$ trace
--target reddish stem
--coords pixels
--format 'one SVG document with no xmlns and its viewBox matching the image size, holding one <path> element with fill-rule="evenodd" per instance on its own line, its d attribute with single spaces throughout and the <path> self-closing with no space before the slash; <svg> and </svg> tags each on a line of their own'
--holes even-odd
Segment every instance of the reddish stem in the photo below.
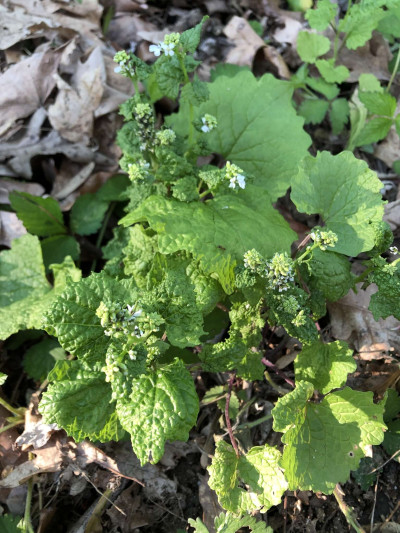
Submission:
<svg viewBox="0 0 400 533">
<path fill-rule="evenodd" d="M 228 390 L 226 398 L 225 411 L 225 416 L 228 433 L 233 447 L 238 458 L 240 454 L 236 441 L 234 437 L 230 419 L 229 414 L 229 407 L 233 384 L 235 378 L 235 374 L 234 373 L 228 381 Z"/>
<path fill-rule="evenodd" d="M 295 388 L 295 382 L 286 376 L 286 374 L 280 370 L 277 366 L 264 357 L 264 358 L 261 359 L 261 362 L 266 366 L 270 368 L 279 376 L 287 382 L 291 387 Z"/>
</svg>

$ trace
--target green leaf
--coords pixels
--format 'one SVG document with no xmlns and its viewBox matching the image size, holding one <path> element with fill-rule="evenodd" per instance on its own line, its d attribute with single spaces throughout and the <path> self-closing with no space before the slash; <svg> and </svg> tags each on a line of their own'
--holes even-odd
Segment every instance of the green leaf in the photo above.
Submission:
<svg viewBox="0 0 400 533">
<path fill-rule="evenodd" d="M 259 521 L 256 518 L 249 515 L 245 515 L 240 517 L 235 516 L 230 513 L 221 513 L 220 515 L 215 517 L 214 521 L 215 533 L 235 533 L 245 527 L 249 528 L 252 533 L 273 533 L 273 531 L 270 527 L 266 526 L 265 522 Z M 188 521 L 191 526 L 195 528 L 195 533 L 209 533 L 209 531 L 198 517 L 197 521 L 190 519 Z"/>
<path fill-rule="evenodd" d="M 216 117 L 218 124 L 216 130 L 207 134 L 207 141 L 211 151 L 221 154 L 226 159 L 235 163 L 247 173 L 254 175 L 254 184 L 265 189 L 271 197 L 272 201 L 285 193 L 300 160 L 305 156 L 310 143 L 310 138 L 302 129 L 302 119 L 297 116 L 292 104 L 293 87 L 290 83 L 276 79 L 268 73 L 259 79 L 255 78 L 251 72 L 243 71 L 231 79 L 221 75 L 209 85 L 210 97 L 209 101 L 200 107 L 198 117 L 208 113 Z"/>
<path fill-rule="evenodd" d="M 386 6 L 385 15 L 379 22 L 378 31 L 383 34 L 385 38 L 389 40 L 395 38 L 400 38 L 400 6 L 397 2 L 393 2 L 393 3 Z"/>
<path fill-rule="evenodd" d="M 393 315 L 395 318 L 400 319 L 400 307 L 399 303 L 400 299 L 400 266 L 398 266 L 393 269 L 388 265 L 382 268 L 378 268 L 368 276 L 368 281 L 371 283 L 375 283 L 378 287 L 378 292 L 374 293 L 371 297 L 369 308 L 373 315 L 376 322 L 380 318 L 386 318 Z M 386 263 L 383 259 L 382 263 Z"/>
<path fill-rule="evenodd" d="M 377 461 L 370 457 L 363 457 L 360 462 L 359 468 L 352 474 L 355 480 L 360 486 L 361 490 L 366 491 L 375 483 L 377 476 L 377 472 L 372 471 L 378 466 Z"/>
<path fill-rule="evenodd" d="M 93 370 L 79 361 L 62 361 L 63 372 L 57 381 L 49 385 L 40 402 L 39 409 L 46 423 L 55 423 L 62 428 L 77 441 L 87 438 L 93 441 L 98 440 L 102 442 L 113 440 L 119 441 L 124 434 L 115 412 L 115 403 L 111 403 L 111 386 L 105 382 L 105 377 L 103 372 Z"/>
<path fill-rule="evenodd" d="M 317 342 L 304 347 L 295 360 L 295 373 L 296 381 L 306 381 L 312 383 L 315 389 L 325 394 L 335 388 L 339 388 L 346 384 L 347 375 L 355 371 L 357 367 L 352 355 L 353 353 L 345 342 L 338 341 L 327 344 Z"/>
<path fill-rule="evenodd" d="M 17 516 L 7 515 L 2 515 L 4 516 L 0 516 L 0 528 L 2 532 L 3 533 L 21 533 L 22 529 L 19 527 L 19 523 L 20 523 L 22 519 L 21 518 Z"/>
<path fill-rule="evenodd" d="M 346 47 L 351 50 L 357 49 L 359 47 L 364 45 L 367 41 L 371 39 L 373 30 L 377 28 L 379 21 L 384 17 L 385 13 L 379 6 L 371 3 L 362 2 L 358 4 L 353 4 L 344 18 L 340 20 L 338 27 L 339 31 L 346 34 Z"/>
<path fill-rule="evenodd" d="M 281 439 L 285 446 L 281 463 L 291 490 L 307 490 L 320 491 L 326 494 L 332 493 L 337 483 L 347 482 L 351 470 L 356 470 L 369 445 L 380 444 L 384 437 L 383 404 L 377 405 L 373 404 L 373 393 L 355 391 L 348 388 L 329 394 L 319 403 L 311 403 L 307 401 L 313 393 L 314 386 L 306 382 L 299 382 L 295 390 L 279 399 L 272 412 L 274 419 L 274 430 L 285 432 Z"/>
<path fill-rule="evenodd" d="M 391 94 L 384 92 L 365 92 L 359 91 L 359 99 L 366 107 L 371 114 L 381 115 L 391 117 L 394 115 L 396 108 L 396 100 Z"/>
<path fill-rule="evenodd" d="M 53 264 L 58 264 L 63 262 L 68 255 L 75 260 L 79 260 L 80 250 L 80 246 L 74 237 L 67 235 L 55 235 L 41 240 L 41 245 L 43 257 L 43 262 L 46 268 Z"/>
<path fill-rule="evenodd" d="M 383 446 L 385 450 L 390 456 L 394 454 L 400 450 L 400 419 L 398 419 L 389 423 L 388 424 L 388 429 L 386 433 L 385 432 L 385 437 L 383 442 Z M 397 456 L 397 461 L 399 461 L 399 456 Z"/>
<path fill-rule="evenodd" d="M 394 418 L 395 419 L 400 412 L 400 396 L 395 389 L 387 389 L 387 396 L 385 404 L 384 419 L 385 423 L 391 422 Z"/>
<path fill-rule="evenodd" d="M 219 502 L 223 508 L 234 513 L 258 510 L 265 513 L 272 505 L 279 505 L 281 497 L 287 488 L 287 483 L 282 471 L 278 465 L 281 455 L 277 449 L 268 445 L 254 447 L 245 455 L 237 456 L 232 446 L 221 439 L 217 445 L 214 458 L 211 465 L 208 469 L 210 476 L 209 485 L 217 494 Z M 239 485 L 246 485 L 246 489 Z"/>
<path fill-rule="evenodd" d="M 324 96 L 329 100 L 334 100 L 339 94 L 339 87 L 335 84 L 329 83 L 325 81 L 325 80 L 321 78 L 317 78 L 307 77 L 305 83 L 315 91 L 320 93 Z"/>
<path fill-rule="evenodd" d="M 23 365 L 25 372 L 32 378 L 39 381 L 42 381 L 47 378 L 48 373 L 52 370 L 57 360 L 65 359 L 66 355 L 65 351 L 60 346 L 57 340 L 52 338 L 46 338 L 32 346 L 26 351 L 24 356 Z"/>
<path fill-rule="evenodd" d="M 231 78 L 235 77 L 239 73 L 244 70 L 252 72 L 248 66 L 242 66 L 234 64 L 226 63 L 218 63 L 210 72 L 211 81 L 214 82 L 218 76 L 225 76 Z"/>
<path fill-rule="evenodd" d="M 318 124 L 322 122 L 328 110 L 329 106 L 329 102 L 321 99 L 305 99 L 301 104 L 298 111 L 300 115 L 304 117 L 305 121 L 305 124 Z"/>
<path fill-rule="evenodd" d="M 301 265 L 301 272 L 309 288 L 320 292 L 329 301 L 334 302 L 345 296 L 353 285 L 354 281 L 354 277 L 351 272 L 351 264 L 346 257 L 334 252 L 324 251 L 318 249 L 313 252 L 312 258 L 303 265 Z"/>
<path fill-rule="evenodd" d="M 310 27 L 319 31 L 322 31 L 326 29 L 331 21 L 335 18 L 337 12 L 338 6 L 329 0 L 319 0 L 315 9 L 310 9 L 306 12 L 305 17 L 308 20 Z"/>
<path fill-rule="evenodd" d="M 393 123 L 392 119 L 380 117 L 374 118 L 365 124 L 359 135 L 355 138 L 355 146 L 362 146 L 380 141 L 386 137 Z"/>
<path fill-rule="evenodd" d="M 41 329 L 41 319 L 47 305 L 46 295 L 50 293 L 51 287 L 46 278 L 42 258 L 42 254 L 38 237 L 27 234 L 13 241 L 11 250 L 2 251 L 0 255 L 0 339 L 4 339 L 22 329 Z"/>
<path fill-rule="evenodd" d="M 63 223 L 63 216 L 59 205 L 57 201 L 51 197 L 45 198 L 34 196 L 26 192 L 12 191 L 9 196 L 12 208 L 16 211 L 18 218 L 22 221 L 28 232 L 43 237 L 53 235 L 66 233 L 67 231 Z"/>
<path fill-rule="evenodd" d="M 121 301 L 131 304 L 135 301 L 135 295 L 121 283 L 103 273 L 101 274 L 93 274 L 77 283 L 69 285 L 65 290 L 55 301 L 46 314 L 45 325 L 49 333 L 57 336 L 61 345 L 67 352 L 92 361 L 96 363 L 104 357 L 111 339 L 105 335 L 96 311 L 102 301 Z"/>
<path fill-rule="evenodd" d="M 8 377 L 8 375 L 0 372 L 0 386 L 4 384 Z"/>
<path fill-rule="evenodd" d="M 329 83 L 341 83 L 345 81 L 349 77 L 350 73 L 348 69 L 343 65 L 335 67 L 334 64 L 334 59 L 328 60 L 317 60 L 316 65 L 322 77 Z"/>
<path fill-rule="evenodd" d="M 366 92 L 383 93 L 384 89 L 382 88 L 378 79 L 373 74 L 367 73 L 362 73 L 359 78 L 358 83 L 359 81 L 359 92 Z"/>
<path fill-rule="evenodd" d="M 395 118 L 394 123 L 397 133 L 400 137 L 400 114 L 398 114 Z M 394 169 L 394 164 L 393 167 Z"/>
<path fill-rule="evenodd" d="M 329 51 L 330 47 L 330 43 L 329 39 L 323 36 L 318 34 L 306 31 L 302 31 L 298 33 L 297 44 L 297 51 L 300 57 L 304 62 L 309 63 L 315 63 L 318 57 L 322 56 Z"/>
<path fill-rule="evenodd" d="M 234 268 L 237 261 L 242 261 L 244 253 L 253 247 L 266 257 L 271 256 L 276 251 L 288 251 L 295 236 L 282 216 L 272 208 L 268 194 L 258 187 L 248 185 L 245 190 L 237 193 L 222 195 L 206 202 L 185 203 L 157 196 L 153 196 L 144 201 L 140 207 L 122 219 L 120 223 L 127 225 L 147 220 L 153 230 L 158 233 L 158 242 L 160 253 L 169 254 L 181 250 L 185 250 L 193 254 L 195 260 L 199 262 L 201 269 L 216 278 L 228 294 L 232 292 L 234 281 Z M 257 227 L 256 233 L 253 227 Z"/>
<path fill-rule="evenodd" d="M 98 195 L 90 193 L 78 197 L 71 210 L 70 219 L 70 226 L 72 231 L 80 235 L 89 235 L 95 233 L 100 229 L 103 219 L 108 207 L 108 202 L 100 199 Z"/>
<path fill-rule="evenodd" d="M 188 102 L 195 106 L 199 106 L 208 99 L 209 95 L 208 87 L 207 83 L 200 81 L 196 76 L 191 84 L 190 82 L 184 86 L 181 91 L 181 102 Z"/>
<path fill-rule="evenodd" d="M 192 28 L 185 31 L 180 35 L 179 44 L 182 46 L 185 53 L 188 52 L 192 54 L 195 52 L 200 42 L 202 27 L 205 21 L 210 17 L 204 16 L 199 24 Z"/>
<path fill-rule="evenodd" d="M 338 98 L 332 102 L 329 114 L 330 119 L 332 127 L 332 132 L 335 136 L 341 133 L 348 120 L 349 116 L 349 106 L 348 101 L 344 98 Z"/>
<path fill-rule="evenodd" d="M 380 192 L 382 185 L 374 172 L 369 169 L 366 163 L 355 158 L 353 154 L 346 151 L 334 156 L 327 152 L 318 153 L 316 158 L 308 157 L 303 161 L 303 165 L 299 173 L 293 181 L 291 198 L 299 211 L 311 214 L 320 213 L 328 229 L 336 233 L 339 239 L 333 251 L 351 256 L 356 256 L 360 253 L 372 249 L 375 243 L 375 232 L 373 224 L 381 220 L 383 215 L 383 204 Z"/>
<path fill-rule="evenodd" d="M 176 55 L 172 57 L 162 57 L 163 61 L 158 60 L 155 65 L 155 70 L 157 83 L 163 94 L 169 98 L 176 99 L 178 96 L 180 84 L 184 82 L 184 79 L 181 67 L 178 59 Z"/>
<path fill-rule="evenodd" d="M 98 199 L 107 202 L 120 201 L 125 199 L 123 195 L 125 191 L 131 183 L 129 177 L 124 174 L 115 174 L 109 178 L 95 194 Z"/>
<path fill-rule="evenodd" d="M 182 361 L 177 359 L 171 364 L 160 368 L 150 373 L 132 380 L 132 392 L 129 398 L 124 398 L 117 404 L 117 411 L 122 425 L 131 435 L 133 449 L 142 465 L 149 461 L 156 463 L 163 457 L 165 440 L 179 440 L 186 441 L 189 435 L 189 431 L 196 422 L 199 406 L 198 398 L 191 375 L 186 369 Z"/>
</svg>

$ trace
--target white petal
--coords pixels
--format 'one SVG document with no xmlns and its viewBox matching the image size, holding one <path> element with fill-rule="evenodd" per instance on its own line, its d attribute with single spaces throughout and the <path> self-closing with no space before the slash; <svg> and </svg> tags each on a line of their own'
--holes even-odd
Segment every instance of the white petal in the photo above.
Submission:
<svg viewBox="0 0 400 533">
<path fill-rule="evenodd" d="M 206 133 L 210 131 L 210 129 L 207 125 L 203 125 L 201 128 L 202 131 Z"/>
<path fill-rule="evenodd" d="M 237 181 L 240 187 L 243 189 L 245 188 L 245 176 L 238 174 L 236 178 L 237 178 Z"/>
<path fill-rule="evenodd" d="M 122 70 L 121 66 L 118 66 L 114 68 L 114 72 L 116 73 L 120 73 Z"/>
</svg>

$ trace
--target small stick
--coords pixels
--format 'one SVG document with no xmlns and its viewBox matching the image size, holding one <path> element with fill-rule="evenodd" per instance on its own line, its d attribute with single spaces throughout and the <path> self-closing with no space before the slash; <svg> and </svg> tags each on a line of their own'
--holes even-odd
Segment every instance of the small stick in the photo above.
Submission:
<svg viewBox="0 0 400 533">
<path fill-rule="evenodd" d="M 267 359 L 264 356 L 261 360 L 261 361 L 264 365 L 270 368 L 279 376 L 287 382 L 291 387 L 295 388 L 295 384 L 294 381 L 287 377 L 285 373 L 283 372 L 275 365 Z"/>
<path fill-rule="evenodd" d="M 353 509 L 345 503 L 342 496 L 343 492 L 339 484 L 337 484 L 333 492 L 334 495 L 338 503 L 340 509 L 344 515 L 349 525 L 354 528 L 357 533 L 366 533 L 364 529 L 360 526 L 358 522 Z"/>
<path fill-rule="evenodd" d="M 374 495 L 373 508 L 372 508 L 370 524 L 370 533 L 373 533 L 374 528 L 373 523 L 374 525 L 374 519 L 375 511 L 377 496 L 377 491 L 379 480 L 379 473 L 377 476 L 376 484 L 375 482 Z"/>
<path fill-rule="evenodd" d="M 229 407 L 233 384 L 235 377 L 234 373 L 228 381 L 228 391 L 226 396 L 225 411 L 225 416 L 228 433 L 233 447 L 235 451 L 237 457 L 241 456 L 240 455 L 238 447 L 236 441 L 234 437 L 230 419 L 229 414 Z"/>
</svg>

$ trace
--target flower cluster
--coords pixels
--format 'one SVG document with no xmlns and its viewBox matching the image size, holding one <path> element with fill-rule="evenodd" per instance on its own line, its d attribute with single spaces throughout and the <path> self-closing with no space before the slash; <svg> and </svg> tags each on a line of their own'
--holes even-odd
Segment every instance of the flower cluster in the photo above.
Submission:
<svg viewBox="0 0 400 533">
<path fill-rule="evenodd" d="M 325 251 L 327 247 L 334 247 L 338 240 L 337 235 L 333 232 L 329 230 L 324 231 L 316 226 L 310 234 L 311 239 L 317 244 L 322 251 Z"/>
<path fill-rule="evenodd" d="M 124 50 L 116 53 L 114 57 L 114 61 L 120 65 L 113 70 L 117 73 L 120 73 L 127 77 L 131 77 L 135 76 L 135 70 L 132 64 L 131 59 L 127 52 Z"/>
<path fill-rule="evenodd" d="M 276 289 L 280 292 L 288 290 L 290 282 L 294 282 L 294 277 L 293 260 L 285 253 L 275 253 L 271 260 L 266 262 L 266 267 L 265 271 L 266 277 L 272 289 Z"/>
<path fill-rule="evenodd" d="M 167 56 L 172 56 L 175 54 L 174 49 L 179 44 L 180 34 L 178 33 L 172 33 L 164 36 L 164 41 L 159 43 L 158 45 L 150 45 L 149 50 L 151 52 L 158 58 L 162 52 Z"/>
<path fill-rule="evenodd" d="M 238 185 L 242 189 L 244 189 L 246 184 L 245 180 L 245 176 L 242 174 L 243 170 L 228 161 L 225 167 L 225 178 L 230 180 L 229 187 L 235 189 Z"/>
<path fill-rule="evenodd" d="M 123 338 L 127 340 L 131 340 L 138 339 L 144 335 L 144 332 L 142 331 L 137 323 L 137 319 L 141 316 L 142 310 L 135 311 L 134 306 L 123 306 L 118 303 L 112 303 L 108 305 L 101 301 L 100 305 L 96 311 L 96 315 L 100 318 L 100 323 L 105 330 L 104 332 L 106 336 L 118 338 Z"/>
<path fill-rule="evenodd" d="M 245 251 L 244 258 L 244 267 L 255 273 L 256 272 L 261 273 L 259 268 L 263 265 L 264 261 L 261 255 L 254 249 L 253 249 L 246 252 Z"/>
<path fill-rule="evenodd" d="M 155 120 L 153 111 L 151 106 L 147 103 L 137 103 L 134 109 L 134 115 L 138 129 L 138 131 L 141 141 L 140 150 L 143 151 L 149 150 L 152 151 L 154 150 L 154 139 L 155 133 L 154 128 Z"/>
<path fill-rule="evenodd" d="M 397 247 L 395 246 L 391 246 L 389 249 L 390 253 L 395 254 L 393 255 L 398 255 L 399 253 L 399 251 Z"/>
<path fill-rule="evenodd" d="M 156 139 L 160 146 L 168 146 L 172 144 L 175 140 L 176 136 L 175 132 L 171 129 L 165 129 L 157 131 L 156 135 Z"/>
<path fill-rule="evenodd" d="M 201 119 L 202 124 L 201 129 L 202 132 L 207 133 L 211 131 L 217 127 L 217 119 L 213 116 L 209 114 L 205 114 Z"/>
<path fill-rule="evenodd" d="M 145 179 L 148 175 L 148 170 L 150 166 L 150 164 L 144 160 L 142 160 L 144 159 L 140 160 L 136 163 L 129 163 L 128 166 L 128 172 L 129 178 L 132 182 L 139 181 Z"/>
</svg>

